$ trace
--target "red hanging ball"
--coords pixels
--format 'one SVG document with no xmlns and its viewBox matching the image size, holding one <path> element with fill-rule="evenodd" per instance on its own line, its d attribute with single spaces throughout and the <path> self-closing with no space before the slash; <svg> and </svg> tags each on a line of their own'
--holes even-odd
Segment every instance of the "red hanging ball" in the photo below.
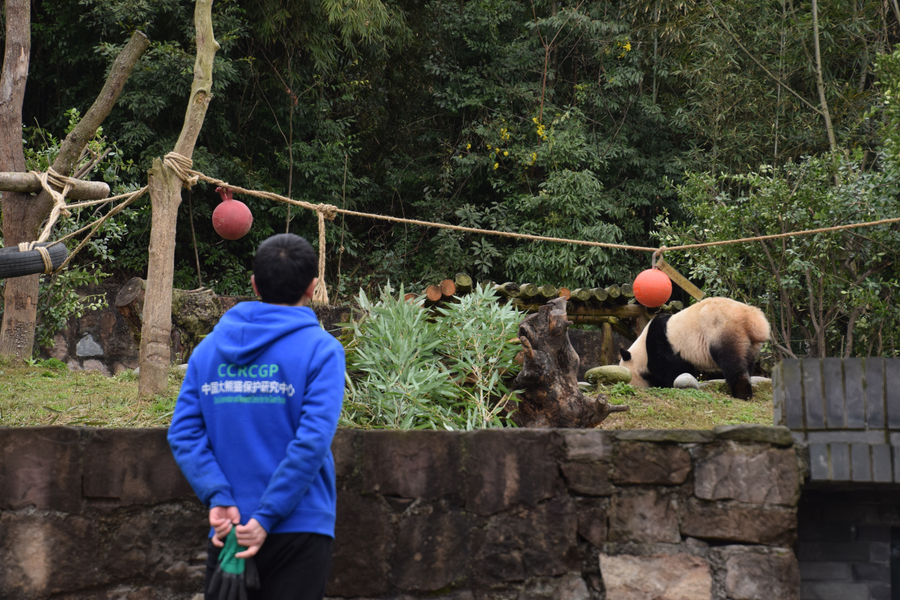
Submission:
<svg viewBox="0 0 900 600">
<path fill-rule="evenodd" d="M 653 268 L 641 272 L 635 279 L 633 285 L 633 291 L 638 302 L 648 308 L 656 308 L 666 303 L 670 298 L 672 291 L 672 283 L 669 277 L 659 269 Z"/>
<path fill-rule="evenodd" d="M 229 240 L 236 240 L 246 235 L 252 226 L 253 218 L 251 211 L 242 201 L 232 199 L 232 193 L 230 189 L 218 187 L 216 191 L 221 195 L 222 201 L 215 209 L 212 216 L 213 227 L 220 236 Z"/>
</svg>

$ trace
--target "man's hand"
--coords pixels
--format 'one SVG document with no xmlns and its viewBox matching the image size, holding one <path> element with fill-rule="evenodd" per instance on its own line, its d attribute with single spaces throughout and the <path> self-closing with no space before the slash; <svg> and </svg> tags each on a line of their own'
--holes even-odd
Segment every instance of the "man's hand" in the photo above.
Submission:
<svg viewBox="0 0 900 600">
<path fill-rule="evenodd" d="M 238 544 L 248 549 L 235 555 L 238 558 L 245 559 L 254 556 L 259 550 L 266 538 L 267 532 L 256 520 L 251 518 L 246 525 L 237 525 L 236 532 Z"/>
<path fill-rule="evenodd" d="M 224 544 L 223 540 L 231 530 L 233 525 L 240 523 L 240 513 L 238 507 L 234 506 L 217 506 L 211 508 L 209 514 L 209 520 L 210 524 L 214 529 L 215 533 L 212 539 L 214 546 L 222 548 Z"/>
</svg>

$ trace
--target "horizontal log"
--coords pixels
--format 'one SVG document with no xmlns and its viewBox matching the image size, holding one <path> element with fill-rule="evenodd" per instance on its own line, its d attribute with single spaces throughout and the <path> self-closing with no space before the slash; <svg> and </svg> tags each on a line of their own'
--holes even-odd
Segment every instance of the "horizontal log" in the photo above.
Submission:
<svg viewBox="0 0 900 600">
<path fill-rule="evenodd" d="M 454 279 L 457 291 L 462 294 L 468 293 L 472 291 L 473 287 L 473 282 L 472 277 L 468 275 L 463 273 L 457 273 Z"/>
<path fill-rule="evenodd" d="M 42 189 L 41 182 L 37 175 L 31 173 L 9 172 L 0 172 L 0 191 L 27 193 L 35 193 Z M 75 180 L 73 189 L 67 194 L 67 198 L 74 200 L 89 200 L 102 199 L 109 196 L 110 188 L 105 182 Z"/>
<path fill-rule="evenodd" d="M 642 306 L 635 304 L 619 305 L 595 307 L 596 306 L 579 306 L 573 307 L 571 303 L 567 303 L 567 313 L 570 318 L 577 317 L 601 317 L 605 318 L 614 317 L 621 319 L 634 319 L 646 314 L 646 309 Z M 525 312 L 537 312 L 543 304 L 535 303 L 531 303 L 521 298 L 511 299 L 511 304 L 516 308 Z"/>
<path fill-rule="evenodd" d="M 514 282 L 508 282 L 494 286 L 494 290 L 499 296 L 507 298 L 514 298 L 518 296 L 520 292 L 520 285 Z"/>
<path fill-rule="evenodd" d="M 427 300 L 432 303 L 439 302 L 442 298 L 442 294 L 440 286 L 435 284 L 427 286 L 425 293 Z"/>
<path fill-rule="evenodd" d="M 519 297 L 525 299 L 530 300 L 535 298 L 539 293 L 539 286 L 531 283 L 525 283 L 521 284 L 519 292 Z"/>
<path fill-rule="evenodd" d="M 439 286 L 441 293 L 445 297 L 450 297 L 455 295 L 457 291 L 457 288 L 454 280 L 449 279 L 445 279 L 440 282 Z"/>
</svg>

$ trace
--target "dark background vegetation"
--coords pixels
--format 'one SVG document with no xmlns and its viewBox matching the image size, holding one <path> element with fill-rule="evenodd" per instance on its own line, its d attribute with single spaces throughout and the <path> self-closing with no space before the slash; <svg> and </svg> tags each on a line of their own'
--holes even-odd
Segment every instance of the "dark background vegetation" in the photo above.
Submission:
<svg viewBox="0 0 900 600">
<path fill-rule="evenodd" d="M 890 92 L 900 79 L 893 47 L 900 39 L 900 13 L 891 0 L 823 0 L 817 4 L 822 81 L 836 142 L 830 145 L 817 86 L 813 14 L 809 2 L 740 0 L 533 1 L 529 0 L 218 0 L 213 9 L 217 41 L 213 98 L 194 156 L 194 168 L 234 184 L 365 212 L 524 233 L 651 246 L 739 237 L 897 216 L 898 170 Z M 93 177 L 106 179 L 119 191 L 143 186 L 151 160 L 171 150 L 183 121 L 194 61 L 192 2 L 185 0 L 35 0 L 24 134 L 37 154 L 63 136 L 75 109 L 83 114 L 94 98 L 116 53 L 136 28 L 152 41 L 105 126 L 98 146 L 114 148 Z M 774 348 L 779 355 L 896 354 L 896 226 L 881 227 L 790 242 L 666 255 L 707 291 L 740 298 L 765 308 L 776 332 Z M 340 216 L 326 229 L 327 276 L 332 301 L 348 300 L 362 288 L 372 293 L 389 280 L 415 289 L 458 271 L 481 280 L 524 281 L 581 287 L 627 282 L 650 263 L 646 254 L 482 236 Z M 244 196 L 256 219 L 249 235 L 233 243 L 216 236 L 210 218 L 219 196 L 202 182 L 184 195 L 177 235 L 176 288 L 212 287 L 220 293 L 245 294 L 253 250 L 269 234 L 290 230 L 318 243 L 315 214 Z M 122 214 L 80 259 L 80 269 L 106 272 L 119 281 L 145 274 L 150 218 L 147 198 Z"/>
</svg>

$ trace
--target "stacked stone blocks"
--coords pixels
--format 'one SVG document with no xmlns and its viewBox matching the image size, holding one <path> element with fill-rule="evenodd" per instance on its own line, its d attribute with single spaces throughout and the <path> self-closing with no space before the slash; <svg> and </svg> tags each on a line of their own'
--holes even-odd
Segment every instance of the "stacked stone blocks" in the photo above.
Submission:
<svg viewBox="0 0 900 600">
<path fill-rule="evenodd" d="M 791 548 L 796 538 L 801 472 L 788 430 L 769 427 L 726 427 L 711 431 L 491 430 L 464 433 L 340 430 L 334 442 L 339 498 L 337 537 L 328 598 L 492 600 L 635 600 L 643 597 L 676 600 L 793 600 L 799 598 L 799 570 Z M 0 593 L 10 600 L 97 598 L 139 600 L 188 600 L 201 590 L 207 515 L 179 473 L 167 448 L 164 430 L 112 430 L 61 428 L 0 429 Z"/>
</svg>

